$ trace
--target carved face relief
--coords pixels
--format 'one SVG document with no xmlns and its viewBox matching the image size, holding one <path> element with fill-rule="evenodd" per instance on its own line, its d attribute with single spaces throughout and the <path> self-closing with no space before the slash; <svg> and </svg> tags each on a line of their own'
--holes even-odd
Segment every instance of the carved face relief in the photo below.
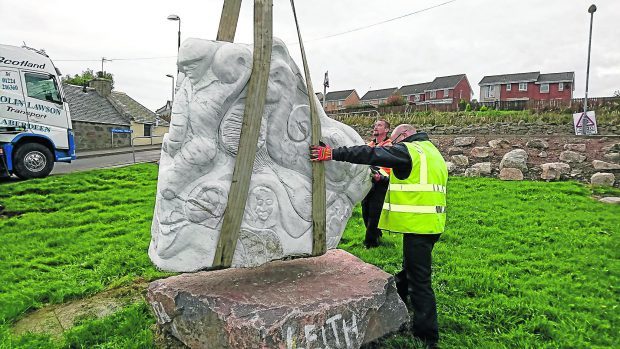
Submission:
<svg viewBox="0 0 620 349">
<path fill-rule="evenodd" d="M 245 114 L 252 63 L 251 49 L 246 45 L 189 38 L 181 45 L 178 61 L 185 77 L 175 95 L 171 124 L 162 146 L 158 187 L 149 253 L 151 260 L 161 269 L 178 272 L 193 271 L 212 267 L 223 220 L 228 208 L 229 192 L 237 158 Z M 281 40 L 274 38 L 269 79 L 256 154 L 251 167 L 252 173 L 239 236 L 233 258 L 233 267 L 255 266 L 291 255 L 309 255 L 312 250 L 312 174 L 308 148 L 311 136 L 309 97 L 300 71 Z M 364 197 L 370 186 L 369 167 L 332 161 L 326 164 L 327 214 L 327 243 L 329 248 L 337 247 L 353 205 Z M 365 144 L 362 138 L 351 128 L 327 117 L 315 96 L 322 132 L 321 140 L 333 146 L 348 146 Z"/>
<path fill-rule="evenodd" d="M 276 224 L 278 203 L 275 193 L 270 189 L 264 186 L 259 186 L 252 189 L 249 198 L 250 202 L 250 213 L 246 216 L 249 216 L 250 224 L 261 228 L 272 227 Z"/>
</svg>

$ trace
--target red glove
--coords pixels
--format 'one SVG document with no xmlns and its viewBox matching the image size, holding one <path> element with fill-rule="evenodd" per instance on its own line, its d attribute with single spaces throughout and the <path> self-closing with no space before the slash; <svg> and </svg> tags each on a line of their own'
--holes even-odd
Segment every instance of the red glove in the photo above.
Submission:
<svg viewBox="0 0 620 349">
<path fill-rule="evenodd" d="M 310 160 L 313 161 L 327 161 L 332 160 L 332 149 L 330 146 L 326 145 L 311 145 L 310 148 Z"/>
</svg>

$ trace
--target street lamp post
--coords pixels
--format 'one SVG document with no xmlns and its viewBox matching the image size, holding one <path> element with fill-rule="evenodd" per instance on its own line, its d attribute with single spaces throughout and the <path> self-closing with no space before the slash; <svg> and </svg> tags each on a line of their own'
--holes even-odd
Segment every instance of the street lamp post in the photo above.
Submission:
<svg viewBox="0 0 620 349">
<path fill-rule="evenodd" d="M 177 15 L 172 14 L 167 17 L 168 20 L 176 21 L 180 22 L 178 24 L 178 44 L 177 46 L 179 51 L 181 40 L 181 18 Z"/>
<path fill-rule="evenodd" d="M 174 82 L 174 76 L 170 74 L 166 74 L 166 76 L 172 79 L 172 93 L 171 104 L 173 104 L 174 100 L 175 85 Z"/>
<path fill-rule="evenodd" d="M 168 16 L 167 19 L 173 21 L 178 21 L 178 38 L 177 47 L 178 51 L 180 50 L 181 38 L 181 19 L 178 15 L 172 14 Z M 178 65 L 177 67 L 177 76 L 179 72 L 179 70 Z"/>
<path fill-rule="evenodd" d="M 586 85 L 585 89 L 584 108 L 584 114 L 582 118 L 582 126 L 583 134 L 586 135 L 587 133 L 587 119 L 586 114 L 588 110 L 587 102 L 588 104 L 588 94 L 589 80 L 590 64 L 590 60 L 591 44 L 592 38 L 593 18 L 594 12 L 596 12 L 597 8 L 593 3 L 588 9 L 588 11 L 591 15 L 588 48 L 587 68 L 586 75 Z"/>
</svg>

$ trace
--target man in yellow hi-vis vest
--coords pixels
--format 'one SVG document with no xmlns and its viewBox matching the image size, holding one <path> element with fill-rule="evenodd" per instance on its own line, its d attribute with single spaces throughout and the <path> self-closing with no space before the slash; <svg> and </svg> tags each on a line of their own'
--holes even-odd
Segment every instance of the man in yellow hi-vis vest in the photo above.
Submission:
<svg viewBox="0 0 620 349">
<path fill-rule="evenodd" d="M 400 296 L 407 303 L 408 297 L 414 310 L 412 329 L 414 335 L 426 343 L 428 347 L 435 347 L 439 339 L 435 296 L 431 284 L 432 249 L 444 230 L 446 219 L 446 189 L 448 174 L 445 162 L 437 148 L 430 142 L 426 133 L 417 133 L 414 127 L 406 123 L 395 128 L 391 136 L 393 147 L 383 147 L 355 146 L 332 149 L 327 145 L 311 146 L 311 161 L 321 161 L 332 160 L 386 167 L 392 168 L 389 180 L 389 186 L 379 223 L 380 229 L 403 234 L 403 271 L 396 275 L 397 288 Z"/>
</svg>

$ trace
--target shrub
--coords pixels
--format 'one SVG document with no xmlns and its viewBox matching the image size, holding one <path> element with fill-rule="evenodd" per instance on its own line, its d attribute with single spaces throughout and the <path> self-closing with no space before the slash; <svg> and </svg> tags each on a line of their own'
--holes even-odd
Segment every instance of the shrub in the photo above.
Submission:
<svg viewBox="0 0 620 349">
<path fill-rule="evenodd" d="M 489 109 L 486 105 L 482 105 L 479 110 L 479 111 L 484 112 L 488 110 Z"/>
<path fill-rule="evenodd" d="M 472 110 L 472 108 L 471 103 L 467 103 L 466 108 L 465 106 L 465 111 L 467 112 L 471 112 Z"/>
<path fill-rule="evenodd" d="M 459 103 L 458 104 L 459 111 L 464 111 L 466 110 L 466 106 L 468 105 L 467 101 L 463 100 L 465 99 L 460 99 Z"/>
<path fill-rule="evenodd" d="M 407 102 L 405 98 L 402 95 L 398 94 L 394 94 L 387 98 L 387 100 L 385 104 L 387 106 L 399 106 L 407 104 Z"/>
</svg>

